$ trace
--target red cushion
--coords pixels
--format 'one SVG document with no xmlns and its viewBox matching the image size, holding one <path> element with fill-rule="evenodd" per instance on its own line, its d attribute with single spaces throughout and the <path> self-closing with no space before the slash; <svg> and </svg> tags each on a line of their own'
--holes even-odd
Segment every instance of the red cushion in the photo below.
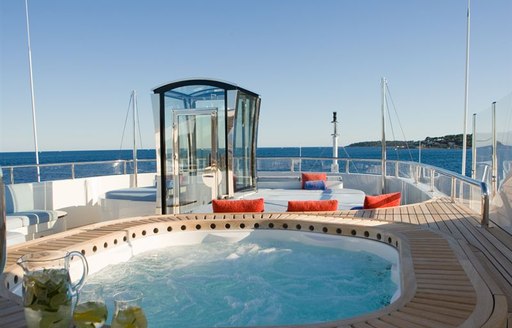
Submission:
<svg viewBox="0 0 512 328">
<path fill-rule="evenodd" d="M 338 207 L 338 200 L 309 200 L 307 201 L 288 201 L 288 207 L 287 212 L 297 212 L 318 211 L 336 211 Z"/>
<path fill-rule="evenodd" d="M 325 181 L 327 180 L 327 176 L 326 173 L 302 173 L 302 178 L 301 176 L 302 182 L 302 189 L 304 189 L 304 185 L 306 181 L 316 181 L 320 180 Z"/>
<path fill-rule="evenodd" d="M 400 191 L 395 193 L 392 193 L 375 196 L 365 196 L 364 205 L 364 209 L 371 209 L 388 207 L 399 206 L 401 202 L 401 195 Z"/>
<path fill-rule="evenodd" d="M 216 200 L 216 199 L 212 201 L 213 213 L 228 213 L 251 212 L 264 212 L 264 201 L 263 197 L 258 199 L 254 199 L 248 200 L 249 199 L 233 200 Z"/>
</svg>

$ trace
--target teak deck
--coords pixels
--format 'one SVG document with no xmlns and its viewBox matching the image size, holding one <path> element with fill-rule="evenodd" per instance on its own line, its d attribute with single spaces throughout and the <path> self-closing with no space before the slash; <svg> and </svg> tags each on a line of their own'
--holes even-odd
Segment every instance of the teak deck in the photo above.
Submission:
<svg viewBox="0 0 512 328">
<path fill-rule="evenodd" d="M 359 237 L 378 240 L 396 247 L 400 253 L 403 273 L 402 294 L 399 300 L 384 309 L 361 317 L 316 325 L 307 327 L 352 327 L 356 328 L 425 327 L 507 327 L 512 325 L 512 236 L 497 227 L 483 228 L 479 226 L 479 215 L 447 199 L 437 199 L 428 202 L 387 209 L 343 211 L 331 213 L 200 214 L 156 216 L 118 220 L 84 227 L 13 246 L 8 249 L 6 271 L 0 287 L 0 327 L 25 327 L 24 317 L 19 298 L 6 293 L 5 287 L 19 282 L 15 261 L 23 254 L 46 249 L 61 249 L 82 251 L 86 256 L 131 239 L 166 233 L 171 234 L 185 230 L 212 229 L 277 229 L 300 230 Z"/>
</svg>

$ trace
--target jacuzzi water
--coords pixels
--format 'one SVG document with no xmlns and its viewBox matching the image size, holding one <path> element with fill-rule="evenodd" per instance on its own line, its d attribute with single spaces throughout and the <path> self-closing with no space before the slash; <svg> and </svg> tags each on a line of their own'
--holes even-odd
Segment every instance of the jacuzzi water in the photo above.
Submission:
<svg viewBox="0 0 512 328">
<path fill-rule="evenodd" d="M 368 245 L 379 252 L 397 251 L 386 245 L 363 239 L 287 231 L 274 233 L 256 231 L 239 237 L 206 234 L 199 244 L 166 247 L 143 252 L 122 263 L 110 265 L 89 276 L 88 284 L 100 283 L 99 292 L 108 303 L 110 319 L 113 313 L 113 294 L 127 290 L 142 291 L 145 295 L 142 306 L 147 316 L 150 327 L 216 327 L 301 324 L 322 322 L 352 317 L 376 310 L 389 304 L 397 291 L 397 262 L 393 263 L 379 256 L 363 250 Z"/>
</svg>

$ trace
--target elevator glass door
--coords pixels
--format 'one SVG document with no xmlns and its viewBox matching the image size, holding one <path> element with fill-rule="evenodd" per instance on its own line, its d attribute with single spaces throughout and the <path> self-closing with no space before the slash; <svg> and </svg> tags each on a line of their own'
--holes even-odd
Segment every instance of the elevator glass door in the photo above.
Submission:
<svg viewBox="0 0 512 328">
<path fill-rule="evenodd" d="M 192 110 L 173 110 L 173 186 L 172 213 L 186 213 L 187 209 L 207 204 L 217 197 L 222 176 L 218 169 L 217 162 L 217 109 L 196 109 Z"/>
</svg>

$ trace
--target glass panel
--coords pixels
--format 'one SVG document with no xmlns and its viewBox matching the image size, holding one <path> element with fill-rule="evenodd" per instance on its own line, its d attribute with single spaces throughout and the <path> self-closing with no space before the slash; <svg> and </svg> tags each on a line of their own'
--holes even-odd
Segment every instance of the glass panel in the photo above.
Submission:
<svg viewBox="0 0 512 328">
<path fill-rule="evenodd" d="M 202 85 L 197 85 L 193 86 L 187 86 L 181 87 L 165 92 L 166 102 L 166 109 L 186 109 L 209 108 L 224 108 L 225 90 L 220 88 Z"/>
<path fill-rule="evenodd" d="M 255 133 L 256 105 L 256 99 L 240 92 L 237 105 L 235 121 L 234 150 L 234 167 L 233 169 L 235 177 L 235 191 L 251 188 L 255 188 L 255 144 L 256 146 Z"/>
<path fill-rule="evenodd" d="M 174 147 L 176 154 L 174 164 L 176 167 L 174 173 L 174 188 L 172 204 L 174 204 L 174 212 L 178 212 L 177 205 L 181 213 L 187 212 L 187 207 L 194 207 L 206 204 L 217 196 L 217 186 L 221 176 L 216 169 L 216 137 L 214 132 L 216 128 L 216 111 L 201 111 L 201 114 L 187 113 L 180 113 L 175 116 L 175 132 Z"/>
<path fill-rule="evenodd" d="M 172 151 L 172 110 L 178 110 L 189 109 L 193 110 L 218 109 L 218 118 L 217 133 L 218 145 L 220 146 L 219 153 L 222 156 L 218 162 L 218 168 L 224 176 L 227 176 L 227 162 L 226 141 L 225 135 L 226 131 L 225 104 L 226 90 L 217 87 L 206 85 L 190 85 L 176 88 L 165 93 L 165 108 L 167 113 L 166 118 L 166 127 L 168 127 L 168 131 L 166 131 L 168 151 L 167 152 L 167 158 L 173 158 Z M 224 179 L 219 187 L 219 195 L 227 195 L 227 186 L 228 180 Z M 172 172 L 172 168 L 169 163 L 168 172 Z M 172 185 L 172 181 L 168 180 L 169 185 Z"/>
</svg>

